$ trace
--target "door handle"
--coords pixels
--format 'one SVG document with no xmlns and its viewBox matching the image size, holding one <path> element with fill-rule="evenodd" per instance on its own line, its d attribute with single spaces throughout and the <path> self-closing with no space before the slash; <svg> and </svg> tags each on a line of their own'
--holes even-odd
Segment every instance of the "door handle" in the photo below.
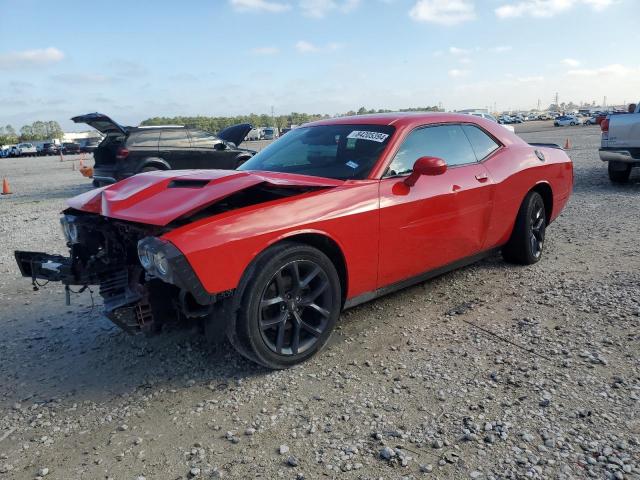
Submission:
<svg viewBox="0 0 640 480">
<path fill-rule="evenodd" d="M 486 182 L 488 179 L 488 175 L 485 173 L 481 174 L 479 174 L 475 175 L 476 180 L 477 180 L 482 183 Z"/>
</svg>

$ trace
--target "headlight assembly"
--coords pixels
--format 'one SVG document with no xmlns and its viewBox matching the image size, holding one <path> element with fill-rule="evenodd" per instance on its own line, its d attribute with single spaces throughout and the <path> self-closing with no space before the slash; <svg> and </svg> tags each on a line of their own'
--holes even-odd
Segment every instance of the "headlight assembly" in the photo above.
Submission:
<svg viewBox="0 0 640 480">
<path fill-rule="evenodd" d="M 146 237 L 138 242 L 138 255 L 141 265 L 149 275 L 157 277 L 170 284 L 172 280 L 172 269 L 167 254 L 166 249 L 169 243 L 156 237 Z"/>
<path fill-rule="evenodd" d="M 74 244 L 78 243 L 79 238 L 78 231 L 77 222 L 77 217 L 70 215 L 63 215 L 60 219 L 61 225 L 65 238 L 68 243 Z"/>
</svg>

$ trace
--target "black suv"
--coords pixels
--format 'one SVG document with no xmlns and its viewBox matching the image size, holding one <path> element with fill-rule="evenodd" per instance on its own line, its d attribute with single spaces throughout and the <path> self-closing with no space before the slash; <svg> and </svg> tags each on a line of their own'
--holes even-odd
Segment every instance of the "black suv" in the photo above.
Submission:
<svg viewBox="0 0 640 480">
<path fill-rule="evenodd" d="M 177 126 L 127 127 L 118 124 L 105 115 L 98 113 L 93 113 L 71 118 L 76 123 L 85 123 L 106 135 L 94 152 L 94 186 L 100 186 L 115 182 L 142 172 L 176 169 L 234 169 L 253 156 L 255 151 L 237 148 L 252 128 L 251 124 L 240 124 L 224 129 L 216 135 L 202 130 Z"/>
</svg>

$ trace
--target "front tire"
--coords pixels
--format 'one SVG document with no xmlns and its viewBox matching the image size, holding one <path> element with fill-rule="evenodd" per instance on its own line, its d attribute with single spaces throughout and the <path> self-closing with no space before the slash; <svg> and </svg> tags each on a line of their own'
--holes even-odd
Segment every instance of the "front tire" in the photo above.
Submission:
<svg viewBox="0 0 640 480">
<path fill-rule="evenodd" d="M 542 257 L 546 228 L 546 214 L 544 202 L 540 194 L 535 191 L 531 191 L 527 195 L 522 203 L 517 215 L 513 231 L 507 244 L 503 247 L 502 252 L 504 259 L 509 262 L 524 265 L 530 265 L 539 261 Z"/>
<path fill-rule="evenodd" d="M 342 303 L 340 279 L 333 263 L 322 251 L 307 245 L 288 242 L 267 249 L 249 269 L 241 292 L 240 307 L 237 313 L 234 338 L 232 342 L 239 352 L 251 360 L 271 369 L 284 369 L 305 361 L 317 353 L 327 342 L 339 317 Z"/>
<path fill-rule="evenodd" d="M 612 183 L 621 184 L 627 183 L 629 180 L 632 167 L 629 165 L 622 164 L 619 162 L 608 162 L 608 174 L 610 179 Z"/>
</svg>

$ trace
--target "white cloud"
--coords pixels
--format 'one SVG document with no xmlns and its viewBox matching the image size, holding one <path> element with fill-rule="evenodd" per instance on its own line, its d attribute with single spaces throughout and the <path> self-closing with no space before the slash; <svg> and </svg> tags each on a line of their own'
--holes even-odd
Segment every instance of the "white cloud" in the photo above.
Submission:
<svg viewBox="0 0 640 480">
<path fill-rule="evenodd" d="M 0 54 L 0 67 L 7 68 L 13 68 L 39 66 L 60 62 L 64 57 L 64 53 L 58 49 L 53 47 L 42 49 L 37 49 L 11 52 Z"/>
<path fill-rule="evenodd" d="M 595 10 L 600 11 L 613 4 L 615 0 L 521 0 L 504 4 L 495 9 L 495 14 L 500 18 L 510 18 L 528 16 L 543 18 L 544 17 L 550 17 L 569 10 L 575 6 L 580 4 L 589 6 Z"/>
<path fill-rule="evenodd" d="M 533 83 L 545 81 L 543 76 L 528 76 L 526 77 L 516 77 L 516 81 L 520 83 Z"/>
<path fill-rule="evenodd" d="M 65 84 L 74 85 L 108 84 L 113 83 L 115 79 L 109 76 L 98 74 L 69 73 L 68 73 L 55 75 L 51 77 L 54 81 Z"/>
<path fill-rule="evenodd" d="M 322 18 L 332 11 L 338 11 L 343 13 L 347 13 L 352 11 L 358 7 L 360 3 L 360 0 L 300 0 L 299 5 L 304 15 L 316 18 Z"/>
<path fill-rule="evenodd" d="M 475 7 L 471 0 L 417 0 L 414 6 L 409 12 L 410 17 L 415 21 L 424 22 L 429 22 L 447 26 L 451 26 L 475 19 Z"/>
<path fill-rule="evenodd" d="M 313 44 L 309 42 L 301 40 L 296 43 L 295 48 L 301 53 L 311 53 L 319 51 L 319 48 Z"/>
<path fill-rule="evenodd" d="M 322 52 L 335 51 L 343 47 L 341 44 L 333 42 L 328 44 L 324 46 L 319 46 L 307 41 L 301 40 L 295 44 L 296 50 L 301 53 L 313 53 Z"/>
<path fill-rule="evenodd" d="M 633 68 L 618 64 L 611 64 L 603 67 L 592 69 L 574 69 L 567 72 L 568 76 L 591 77 L 622 77 L 633 78 L 640 75 L 640 68 Z"/>
<path fill-rule="evenodd" d="M 462 56 L 467 55 L 471 53 L 471 50 L 467 49 L 459 48 L 454 46 L 450 46 L 452 47 L 449 47 L 449 53 L 456 56 Z"/>
<path fill-rule="evenodd" d="M 502 46 L 498 46 L 492 47 L 489 49 L 489 51 L 495 53 L 502 53 L 510 51 L 514 48 L 513 47 L 508 45 L 500 45 Z"/>
<path fill-rule="evenodd" d="M 463 77 L 469 74 L 469 71 L 467 70 L 456 69 L 452 69 L 448 71 L 448 75 L 452 78 L 458 78 Z"/>
<path fill-rule="evenodd" d="M 266 46 L 262 47 L 257 47 L 252 49 L 251 52 L 252 53 L 256 55 L 274 55 L 278 53 L 279 53 L 279 49 L 277 47 L 269 46 Z"/>
<path fill-rule="evenodd" d="M 580 61 L 575 59 L 570 58 L 566 58 L 562 60 L 562 63 L 570 67 L 576 67 L 580 65 L 581 63 Z"/>
<path fill-rule="evenodd" d="M 274 13 L 281 12 L 288 10 L 292 7 L 289 4 L 277 1 L 261 0 L 230 0 L 232 7 L 238 11 L 243 12 L 270 12 Z"/>
</svg>

